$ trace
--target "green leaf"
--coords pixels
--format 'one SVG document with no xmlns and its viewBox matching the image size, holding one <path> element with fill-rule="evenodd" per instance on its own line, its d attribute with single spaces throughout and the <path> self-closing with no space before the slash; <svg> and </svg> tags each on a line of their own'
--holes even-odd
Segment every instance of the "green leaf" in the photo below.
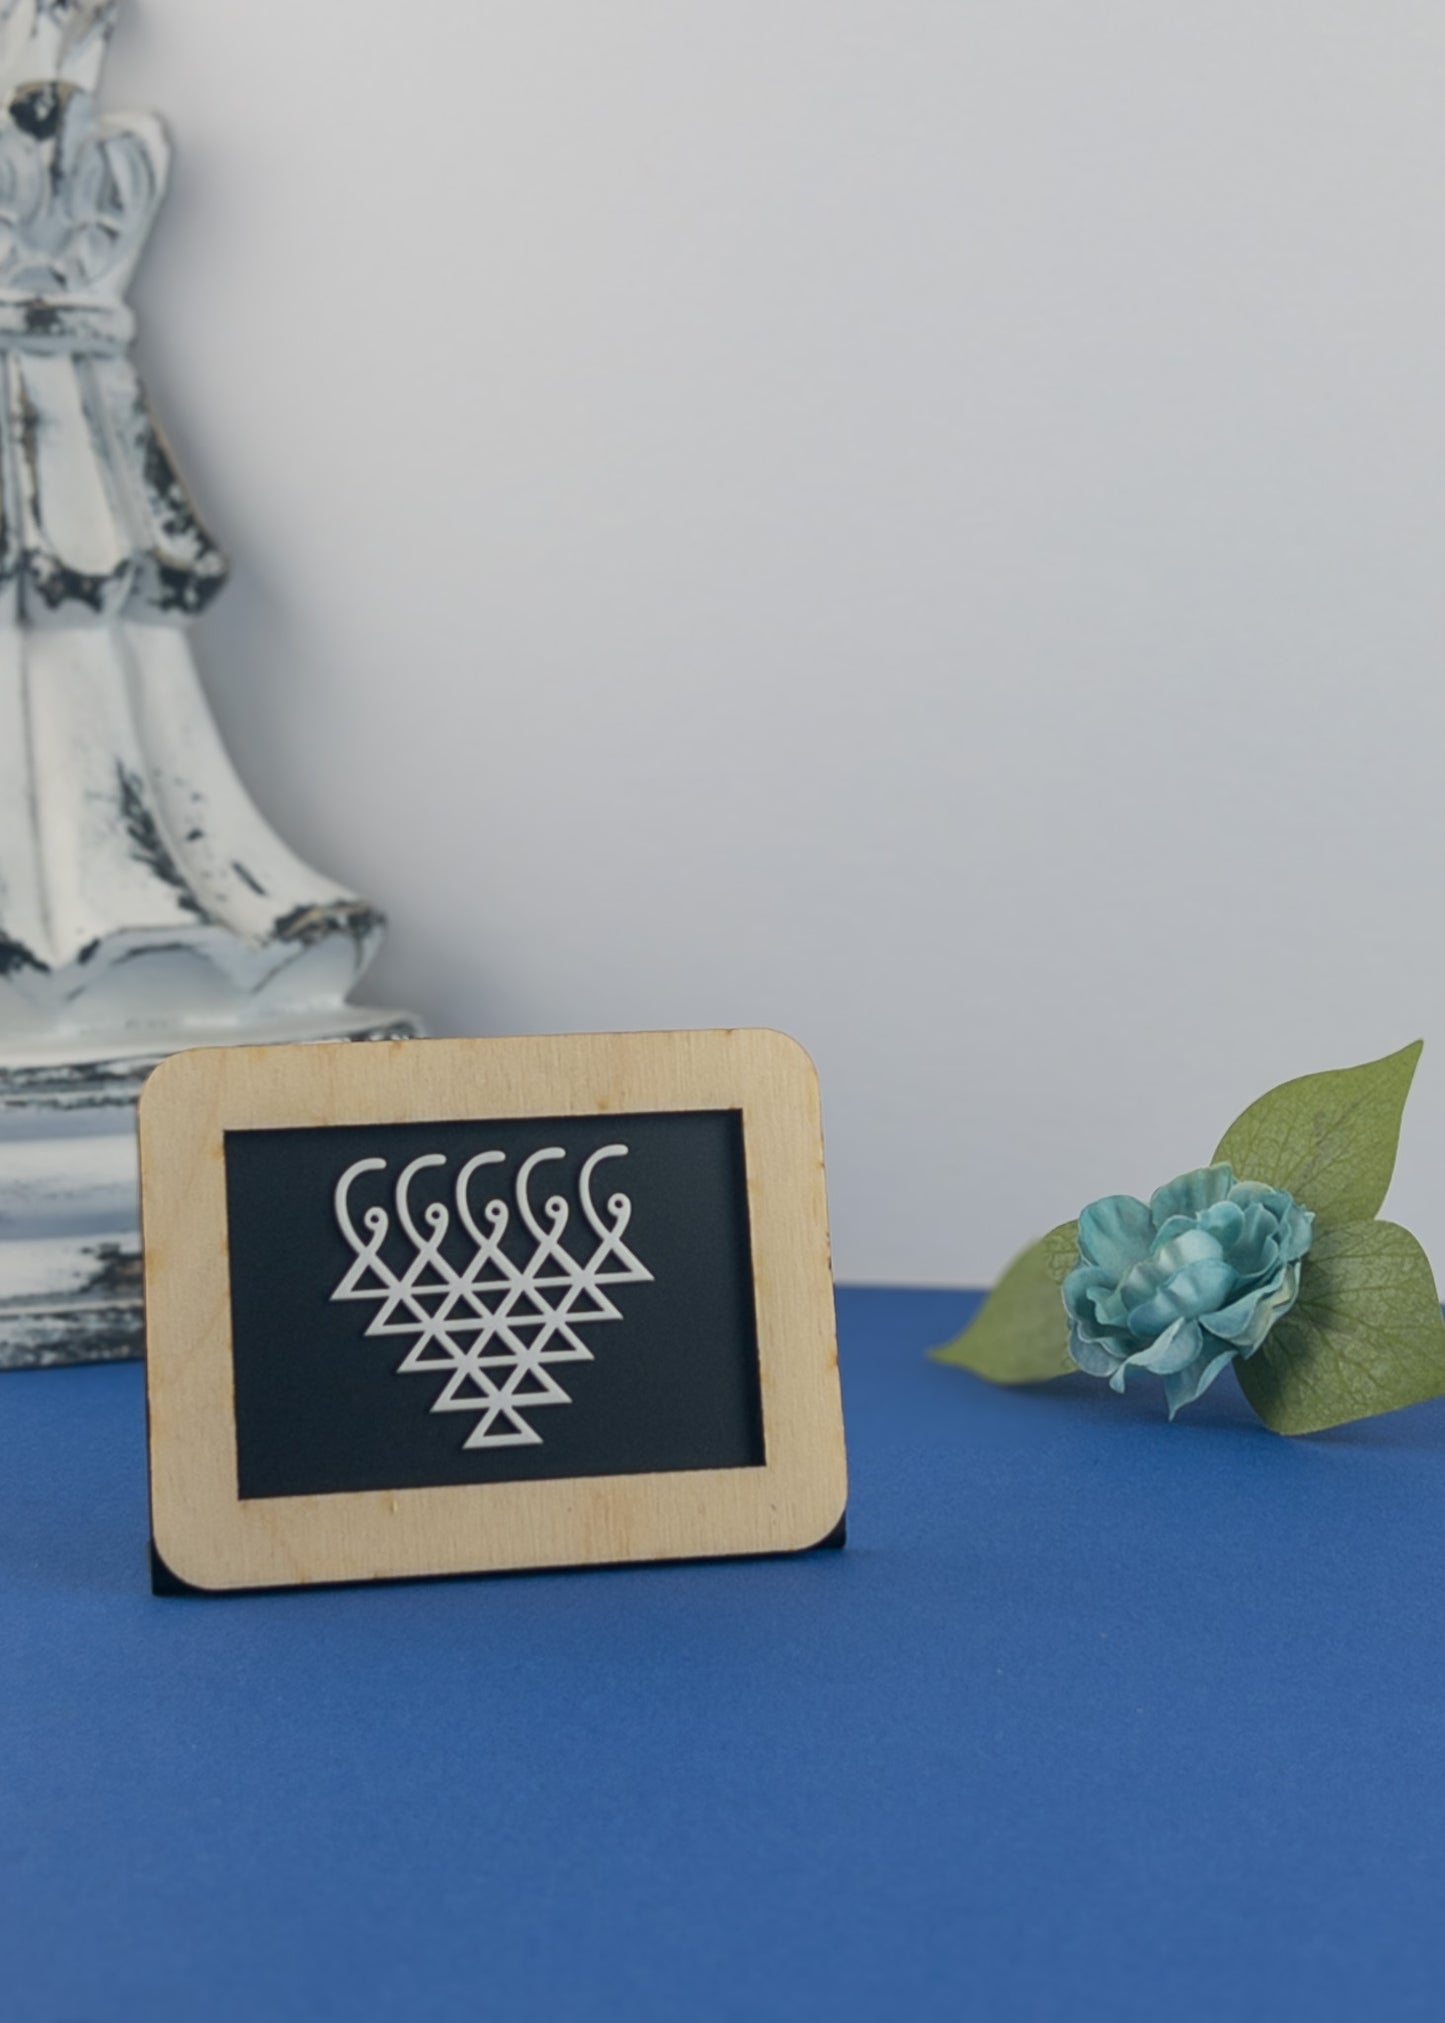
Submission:
<svg viewBox="0 0 1445 2023">
<path fill-rule="evenodd" d="M 1393 1173 L 1403 1109 L 1424 1042 L 1416 1042 L 1392 1055 L 1360 1067 L 1311 1075 L 1285 1083 L 1258 1099 L 1231 1125 L 1214 1155 L 1215 1163 L 1228 1161 L 1238 1179 L 1260 1181 L 1287 1190 L 1316 1216 L 1316 1226 L 1366 1221 L 1379 1213 Z"/>
<path fill-rule="evenodd" d="M 1300 1434 L 1398 1409 L 1445 1393 L 1445 1326 L 1429 1261 L 1414 1236 L 1389 1222 L 1360 1221 L 1332 1226 L 1318 1233 L 1304 1264 L 1299 1300 L 1290 1314 L 1275 1326 L 1257 1352 L 1234 1366 L 1249 1401 L 1272 1431 Z"/>
<path fill-rule="evenodd" d="M 1061 1298 L 1062 1281 L 1078 1260 L 1078 1224 L 1073 1222 L 1058 1227 L 1011 1262 L 971 1325 L 953 1341 L 930 1352 L 935 1360 L 967 1369 L 992 1382 L 1005 1385 L 1043 1382 L 1067 1373 L 1075 1367 L 1067 1353 L 1068 1325 Z"/>
</svg>

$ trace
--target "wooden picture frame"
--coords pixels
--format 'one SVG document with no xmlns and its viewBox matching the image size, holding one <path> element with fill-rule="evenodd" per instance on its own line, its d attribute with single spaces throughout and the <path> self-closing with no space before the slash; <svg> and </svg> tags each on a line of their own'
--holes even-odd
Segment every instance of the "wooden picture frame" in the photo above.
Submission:
<svg viewBox="0 0 1445 2023">
<path fill-rule="evenodd" d="M 791 1552 L 842 1541 L 846 1483 L 818 1088 L 813 1065 L 796 1042 L 769 1030 L 211 1048 L 176 1054 L 153 1073 L 140 1104 L 153 1564 L 158 1588 L 222 1592 L 424 1576 Z M 626 1176 L 601 1207 L 594 1192 Z M 556 1181 L 544 1205 L 529 1195 Z"/>
</svg>

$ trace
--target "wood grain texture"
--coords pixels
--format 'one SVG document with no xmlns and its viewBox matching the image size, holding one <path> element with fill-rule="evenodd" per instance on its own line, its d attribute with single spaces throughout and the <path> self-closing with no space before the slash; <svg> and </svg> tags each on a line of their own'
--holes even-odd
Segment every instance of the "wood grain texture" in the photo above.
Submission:
<svg viewBox="0 0 1445 2023">
<path fill-rule="evenodd" d="M 805 1550 L 825 1539 L 841 1521 L 847 1498 L 818 1088 L 812 1064 L 797 1043 L 774 1031 L 743 1030 L 197 1050 L 172 1056 L 151 1077 L 141 1103 L 142 1206 L 145 1238 L 152 1520 L 156 1550 L 180 1581 L 211 1591 L 416 1576 Z M 238 1496 L 223 1138 L 228 1129 L 602 1115 L 708 1109 L 742 1111 L 766 1460 L 765 1467 L 241 1501 Z"/>
</svg>

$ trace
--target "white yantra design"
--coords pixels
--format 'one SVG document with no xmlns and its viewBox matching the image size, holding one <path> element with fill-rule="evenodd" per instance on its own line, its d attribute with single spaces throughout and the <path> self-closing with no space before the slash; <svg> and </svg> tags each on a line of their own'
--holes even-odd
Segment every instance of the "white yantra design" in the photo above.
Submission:
<svg viewBox="0 0 1445 2023">
<path fill-rule="evenodd" d="M 628 1146 L 611 1144 L 593 1153 L 582 1166 L 576 1191 L 594 1245 L 584 1263 L 563 1244 L 573 1207 L 561 1193 L 548 1197 L 539 1217 L 530 1200 L 531 1177 L 540 1165 L 567 1157 L 560 1145 L 533 1152 L 517 1170 L 513 1191 L 517 1218 L 533 1244 L 524 1264 L 516 1264 L 503 1247 L 514 1220 L 509 1202 L 494 1193 L 478 1214 L 471 1194 L 477 1174 L 507 1161 L 501 1150 L 482 1151 L 463 1164 L 453 1188 L 455 1219 L 475 1249 L 461 1269 L 443 1254 L 454 1212 L 441 1200 L 423 1208 L 420 1228 L 410 1200 L 413 1181 L 422 1170 L 447 1166 L 446 1154 L 430 1153 L 411 1160 L 395 1180 L 394 1216 L 378 1204 L 362 1211 L 360 1235 L 351 1212 L 350 1192 L 361 1175 L 386 1171 L 385 1158 L 362 1158 L 343 1172 L 334 1192 L 335 1217 L 355 1259 L 331 1295 L 332 1301 L 367 1301 L 378 1306 L 364 1334 L 413 1338 L 397 1373 L 448 1372 L 432 1411 L 478 1414 L 465 1449 L 541 1444 L 527 1414 L 541 1407 L 572 1403 L 549 1366 L 594 1359 L 577 1329 L 623 1317 L 605 1287 L 652 1281 L 654 1276 L 622 1241 L 633 1211 L 629 1197 L 618 1191 L 607 1197 L 605 1224 L 592 1199 L 592 1177 L 601 1162 L 627 1156 Z M 396 1227 L 414 1253 L 399 1273 L 381 1254 Z"/>
</svg>

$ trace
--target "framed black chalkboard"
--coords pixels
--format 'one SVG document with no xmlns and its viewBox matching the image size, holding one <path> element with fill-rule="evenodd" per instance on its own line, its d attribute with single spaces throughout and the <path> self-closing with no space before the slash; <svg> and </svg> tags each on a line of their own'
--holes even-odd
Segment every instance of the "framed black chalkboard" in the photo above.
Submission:
<svg viewBox="0 0 1445 2023">
<path fill-rule="evenodd" d="M 726 1032 L 205 1050 L 173 1057 L 151 1077 L 141 1111 L 153 1541 L 158 1584 L 211 1591 L 424 1574 L 791 1550 L 840 1539 L 845 1486 L 816 1076 L 801 1048 L 775 1032 Z"/>
</svg>

